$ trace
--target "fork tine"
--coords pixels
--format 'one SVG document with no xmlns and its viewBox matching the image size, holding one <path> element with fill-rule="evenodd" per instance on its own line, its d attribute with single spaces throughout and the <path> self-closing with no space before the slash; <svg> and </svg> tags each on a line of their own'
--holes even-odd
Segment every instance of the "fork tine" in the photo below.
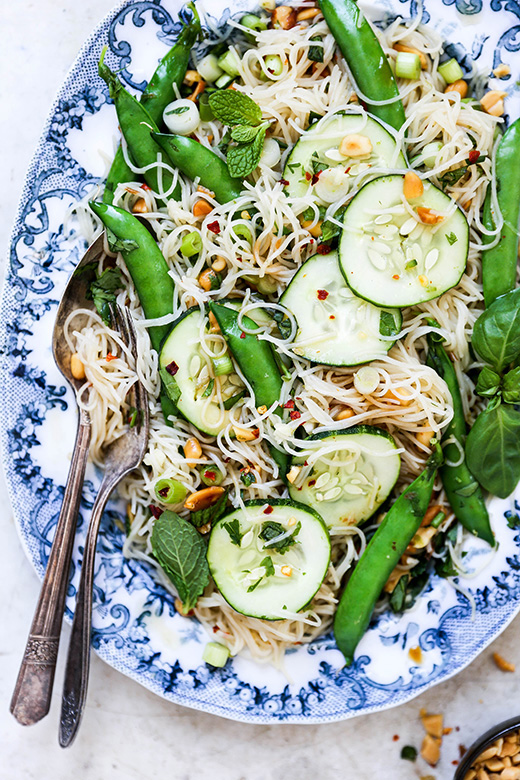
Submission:
<svg viewBox="0 0 520 780">
<path fill-rule="evenodd" d="M 135 401 L 135 405 L 138 412 L 138 429 L 142 425 L 149 426 L 149 419 L 148 396 L 137 374 L 137 361 L 138 357 L 137 346 L 137 337 L 132 316 L 127 308 L 122 309 L 117 306 L 119 318 L 124 322 L 124 328 L 127 339 L 127 343 L 133 356 L 134 360 L 137 380 L 134 386 Z"/>
</svg>

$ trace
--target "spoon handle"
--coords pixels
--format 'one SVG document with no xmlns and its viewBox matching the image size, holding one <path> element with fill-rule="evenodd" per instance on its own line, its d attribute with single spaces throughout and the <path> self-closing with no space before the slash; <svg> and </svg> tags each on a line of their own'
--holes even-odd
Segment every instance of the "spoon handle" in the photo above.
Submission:
<svg viewBox="0 0 520 780">
<path fill-rule="evenodd" d="M 91 435 L 91 421 L 88 411 L 80 408 L 78 429 L 61 509 L 40 593 L 10 706 L 10 711 L 22 725 L 31 725 L 42 719 L 49 711 L 66 595 L 69 578 L 71 557 Z"/>
</svg>

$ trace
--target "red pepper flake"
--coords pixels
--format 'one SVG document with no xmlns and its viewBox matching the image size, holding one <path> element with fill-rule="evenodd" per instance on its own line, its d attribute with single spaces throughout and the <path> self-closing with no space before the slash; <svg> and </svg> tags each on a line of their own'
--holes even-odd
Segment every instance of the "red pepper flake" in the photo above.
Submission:
<svg viewBox="0 0 520 780">
<path fill-rule="evenodd" d="M 217 220 L 207 225 L 208 230 L 218 235 L 221 231 L 219 222 Z"/>
<path fill-rule="evenodd" d="M 244 332 L 242 332 L 240 336 L 241 339 L 245 339 L 246 337 L 246 333 Z"/>
<path fill-rule="evenodd" d="M 168 495 L 169 491 L 169 487 L 167 486 L 158 491 L 158 492 L 161 497 L 166 498 Z"/>
<path fill-rule="evenodd" d="M 306 466 L 308 465 L 308 462 L 306 461 L 305 460 L 303 465 Z"/>
<path fill-rule="evenodd" d="M 220 631 L 220 627 L 217 625 L 216 625 L 212 627 L 213 633 L 216 633 Z"/>
<path fill-rule="evenodd" d="M 150 191 L 151 189 L 151 187 L 145 183 L 141 184 L 141 189 L 143 190 Z"/>
<path fill-rule="evenodd" d="M 327 291 L 323 289 L 318 289 L 317 292 L 317 296 L 319 300 L 325 300 L 328 296 L 329 295 L 328 291 Z"/>
<path fill-rule="evenodd" d="M 163 510 L 158 507 L 154 505 L 149 505 L 149 508 L 151 513 L 155 519 L 158 519 L 162 514 L 164 510 Z"/>
<path fill-rule="evenodd" d="M 480 154 L 479 150 L 474 149 L 476 150 L 471 150 L 468 154 L 468 160 L 469 164 L 473 164 L 477 162 L 477 161 L 480 156 Z"/>
<path fill-rule="evenodd" d="M 316 481 L 317 480 L 313 479 L 308 481 L 308 486 L 312 487 L 313 486 L 315 485 Z"/>
<path fill-rule="evenodd" d="M 395 274 L 391 277 L 395 280 L 399 280 L 400 276 L 397 274 Z"/>
<path fill-rule="evenodd" d="M 301 413 L 299 411 L 295 410 L 294 410 L 290 412 L 290 416 L 291 420 L 295 420 L 300 418 L 301 417 Z"/>
<path fill-rule="evenodd" d="M 323 255 L 329 254 L 332 250 L 330 246 L 326 244 L 322 243 L 318 245 L 316 250 L 318 254 Z"/>
<path fill-rule="evenodd" d="M 460 762 L 456 759 L 452 761 L 452 765 L 457 766 L 459 763 Z"/>
<path fill-rule="evenodd" d="M 394 734 L 392 738 L 394 742 L 399 740 L 399 736 L 398 734 Z"/>
<path fill-rule="evenodd" d="M 167 372 L 172 376 L 175 376 L 179 369 L 178 365 L 173 361 L 170 363 L 165 367 Z"/>
<path fill-rule="evenodd" d="M 309 172 L 305 172 L 305 177 L 307 181 L 311 180 L 312 178 L 312 174 Z"/>
<path fill-rule="evenodd" d="M 263 511 L 264 514 L 271 514 L 273 511 L 273 507 L 270 505 L 268 505 Z"/>
<path fill-rule="evenodd" d="M 216 473 L 213 471 L 209 471 L 209 470 L 204 472 L 204 477 L 207 479 L 211 480 L 215 480 L 216 478 Z"/>
<path fill-rule="evenodd" d="M 108 352 L 106 356 L 106 361 L 109 362 L 113 360 L 117 359 L 117 355 L 114 355 L 110 352 Z"/>
<path fill-rule="evenodd" d="M 345 171 L 346 174 L 350 173 L 351 167 L 350 165 Z"/>
<path fill-rule="evenodd" d="M 280 184 L 281 182 L 283 186 L 285 186 L 289 185 L 289 181 L 285 179 L 281 178 L 283 179 L 280 179 Z"/>
<path fill-rule="evenodd" d="M 316 184 L 322 172 L 323 171 L 317 171 L 312 177 L 312 182 L 311 180 L 312 185 Z"/>
<path fill-rule="evenodd" d="M 330 320 L 334 320 L 335 319 L 335 315 L 330 315 L 329 318 Z"/>
<path fill-rule="evenodd" d="M 294 407 L 294 401 L 293 399 L 289 399 L 284 406 L 285 409 L 293 409 Z"/>
</svg>

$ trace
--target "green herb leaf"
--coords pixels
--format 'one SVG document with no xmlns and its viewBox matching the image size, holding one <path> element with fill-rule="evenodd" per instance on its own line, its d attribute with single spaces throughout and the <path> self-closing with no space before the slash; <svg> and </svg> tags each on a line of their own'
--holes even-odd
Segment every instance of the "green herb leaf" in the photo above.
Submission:
<svg viewBox="0 0 520 780">
<path fill-rule="evenodd" d="M 410 270 L 417 266 L 417 260 L 414 259 L 409 261 L 405 264 L 405 270 Z"/>
<path fill-rule="evenodd" d="M 128 252 L 139 248 L 139 244 L 135 241 L 131 239 L 125 239 L 117 237 L 109 228 L 105 227 L 105 230 L 108 244 L 112 252 Z"/>
<path fill-rule="evenodd" d="M 515 404 L 520 403 L 520 367 L 516 367 L 504 375 L 503 382 L 502 398 L 507 403 L 513 403 Z"/>
<path fill-rule="evenodd" d="M 109 268 L 102 273 L 98 278 L 91 282 L 90 286 L 86 294 L 87 298 L 93 300 L 96 309 L 102 318 L 105 324 L 111 325 L 111 316 L 110 303 L 116 303 L 116 298 L 115 291 L 123 287 L 121 271 L 119 268 Z"/>
<path fill-rule="evenodd" d="M 225 490 L 214 504 L 204 509 L 191 511 L 190 516 L 190 522 L 198 528 L 209 523 L 215 522 L 224 514 L 226 507 L 228 495 L 227 491 Z"/>
<path fill-rule="evenodd" d="M 160 379 L 161 378 L 163 386 L 170 400 L 176 405 L 178 401 L 181 396 L 181 391 L 179 385 L 175 379 L 164 367 L 159 370 Z"/>
<path fill-rule="evenodd" d="M 266 127 L 261 127 L 253 139 L 250 143 L 239 144 L 235 147 L 228 148 L 227 160 L 227 164 L 230 175 L 237 178 L 244 178 L 252 172 L 258 165 L 263 149 L 264 141 L 266 133 Z"/>
<path fill-rule="evenodd" d="M 473 333 L 472 342 L 474 348 L 485 362 L 491 365 L 497 372 L 501 372 L 520 355 L 520 287 L 499 297 L 480 315 L 475 324 Z"/>
<path fill-rule="evenodd" d="M 209 582 L 209 570 L 206 558 L 206 546 L 202 537 L 190 522 L 172 512 L 167 510 L 155 521 L 151 539 L 153 553 L 159 563 L 176 588 L 183 605 L 183 610 L 187 612 L 195 606 L 199 597 Z"/>
<path fill-rule="evenodd" d="M 240 477 L 241 480 L 243 484 L 247 487 L 248 487 L 252 484 L 256 483 L 256 477 L 254 473 L 250 471 L 246 472 L 243 472 Z"/>
<path fill-rule="evenodd" d="M 506 512 L 505 515 L 508 519 L 507 518 L 507 523 L 508 527 L 514 530 L 520 528 L 520 518 L 518 514 L 509 512 L 510 513 Z"/>
<path fill-rule="evenodd" d="M 308 59 L 314 62 L 318 62 L 322 63 L 324 59 L 324 50 L 323 46 L 311 45 L 313 46 L 309 46 L 308 55 Z M 318 35 L 312 37 L 309 41 L 318 42 L 322 42 L 322 37 Z"/>
<path fill-rule="evenodd" d="M 308 126 L 310 126 L 323 118 L 323 116 L 316 112 L 312 111 L 309 114 Z"/>
<path fill-rule="evenodd" d="M 285 528 L 279 523 L 275 521 L 267 521 L 262 524 L 262 529 L 259 536 L 265 543 L 263 548 L 275 549 L 279 554 L 284 554 L 290 547 L 296 543 L 296 538 L 301 528 L 301 522 L 298 522 L 293 531 L 287 536 L 273 544 L 272 540 L 287 532 Z"/>
<path fill-rule="evenodd" d="M 275 575 L 275 570 L 273 562 L 271 556 L 267 556 L 260 562 L 260 566 L 265 566 L 266 575 L 264 576 L 269 577 Z"/>
<path fill-rule="evenodd" d="M 449 244 L 452 245 L 458 241 L 458 239 L 455 233 L 453 232 L 449 232 L 451 233 L 445 234 L 445 237 Z"/>
<path fill-rule="evenodd" d="M 402 748 L 400 755 L 402 759 L 407 760 L 414 762 L 416 759 L 418 754 L 416 748 L 410 745 L 407 745 Z"/>
<path fill-rule="evenodd" d="M 235 126 L 231 131 L 231 139 L 239 143 L 249 143 L 255 138 L 259 131 L 260 127 L 244 126 Z"/>
<path fill-rule="evenodd" d="M 443 190 L 445 190 L 447 186 L 452 186 L 458 182 L 468 171 L 468 166 L 462 166 L 453 170 L 445 172 L 443 175 L 439 177 L 439 181 L 441 184 Z"/>
<path fill-rule="evenodd" d="M 289 317 L 283 312 L 279 310 L 275 310 L 272 315 L 277 324 L 278 330 L 282 338 L 283 339 L 287 339 L 290 335 L 292 330 L 291 321 Z"/>
<path fill-rule="evenodd" d="M 310 162 L 313 174 L 319 173 L 329 168 L 329 165 L 319 160 L 319 156 L 317 152 L 313 152 Z"/>
<path fill-rule="evenodd" d="M 473 475 L 484 488 L 494 495 L 504 499 L 510 495 L 518 483 L 520 472 L 520 411 L 508 404 L 490 404 L 477 418 L 469 432 L 466 442 L 466 462 Z"/>
<path fill-rule="evenodd" d="M 393 314 L 387 311 L 381 311 L 380 317 L 379 330 L 381 336 L 387 337 L 391 337 L 397 334 L 398 330 L 395 319 Z"/>
<path fill-rule="evenodd" d="M 201 396 L 203 398 L 209 397 L 212 393 L 215 382 L 215 378 L 210 378 L 210 379 L 204 391 Z"/>
<path fill-rule="evenodd" d="M 245 390 L 243 390 L 238 393 L 232 396 L 223 402 L 224 409 L 229 410 L 239 402 L 245 395 Z"/>
<path fill-rule="evenodd" d="M 340 235 L 342 230 L 340 226 L 333 222 L 329 220 L 325 220 L 322 224 L 321 229 L 322 227 L 321 239 L 323 243 L 330 245 L 332 241 Z"/>
<path fill-rule="evenodd" d="M 216 118 L 226 125 L 250 125 L 255 126 L 260 124 L 262 117 L 262 113 L 260 108 L 251 98 L 244 94 L 233 89 L 218 90 L 209 96 L 209 104 Z"/>
<path fill-rule="evenodd" d="M 397 583 L 390 597 L 389 605 L 393 612 L 400 613 L 404 611 L 406 591 L 406 586 L 410 578 L 409 575 L 403 575 Z"/>
<path fill-rule="evenodd" d="M 244 534 L 240 530 L 240 525 L 239 520 L 236 518 L 226 523 L 223 523 L 223 528 L 225 528 L 229 535 L 232 543 L 233 544 L 239 547 L 241 546 L 241 541 Z"/>
<path fill-rule="evenodd" d="M 499 392 L 501 379 L 499 374 L 488 367 L 485 366 L 480 373 L 476 385 L 476 393 L 484 397 L 491 397 L 495 395 Z"/>
<path fill-rule="evenodd" d="M 301 163 L 299 162 L 295 162 L 297 163 L 287 163 L 287 166 L 291 172 L 292 174 L 297 168 L 301 167 Z"/>
<path fill-rule="evenodd" d="M 258 580 L 248 587 L 247 592 L 249 593 L 255 590 L 262 581 L 264 577 L 260 577 Z"/>
<path fill-rule="evenodd" d="M 189 110 L 189 106 L 183 106 L 171 110 L 166 112 L 166 115 L 179 115 L 184 113 Z"/>
</svg>

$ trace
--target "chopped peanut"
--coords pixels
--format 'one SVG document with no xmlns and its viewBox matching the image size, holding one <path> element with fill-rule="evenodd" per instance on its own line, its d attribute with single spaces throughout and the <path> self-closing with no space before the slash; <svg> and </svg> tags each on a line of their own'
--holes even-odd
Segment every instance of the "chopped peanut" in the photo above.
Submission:
<svg viewBox="0 0 520 780">
<path fill-rule="evenodd" d="M 408 171 L 404 176 L 403 191 L 404 196 L 407 200 L 411 200 L 421 196 L 424 191 L 424 186 L 422 181 L 418 175 L 412 171 Z"/>
<path fill-rule="evenodd" d="M 492 655 L 494 661 L 496 665 L 501 671 L 508 672 L 515 672 L 515 665 L 507 661 L 501 655 L 496 652 L 495 651 Z"/>
<path fill-rule="evenodd" d="M 470 208 L 472 204 L 473 200 L 474 199 L 470 199 L 461 204 L 461 207 L 467 212 Z"/>
<path fill-rule="evenodd" d="M 427 431 L 421 431 L 416 434 L 416 440 L 421 444 L 429 448 L 431 440 L 434 436 L 433 431 L 429 430 Z"/>
<path fill-rule="evenodd" d="M 195 437 L 190 437 L 186 442 L 183 449 L 185 457 L 189 459 L 200 459 L 202 455 L 202 448 L 199 442 Z"/>
<path fill-rule="evenodd" d="M 220 332 L 220 327 L 213 312 L 210 311 L 208 316 L 210 324 L 210 332 Z"/>
<path fill-rule="evenodd" d="M 303 228 L 308 230 L 308 231 L 313 237 L 318 238 L 322 235 L 322 221 L 318 221 L 316 224 L 311 227 L 308 227 L 313 224 L 313 220 L 302 220 L 301 224 Z"/>
<path fill-rule="evenodd" d="M 297 19 L 297 13 L 295 9 L 288 6 L 281 5 L 274 9 L 271 14 L 271 28 L 280 28 L 284 30 L 288 30 L 295 26 Z"/>
<path fill-rule="evenodd" d="M 288 526 L 291 527 L 292 527 L 297 524 L 297 521 L 295 517 L 291 517 L 288 522 Z"/>
<path fill-rule="evenodd" d="M 440 739 L 434 737 L 429 734 L 426 734 L 422 744 L 420 754 L 424 760 L 432 766 L 434 766 L 438 763 L 440 756 Z"/>
<path fill-rule="evenodd" d="M 189 97 L 188 95 L 188 100 L 195 102 L 200 94 L 204 91 L 206 87 L 206 83 L 202 80 L 198 82 L 193 92 Z"/>
<path fill-rule="evenodd" d="M 448 85 L 447 86 L 444 91 L 445 93 L 456 92 L 460 94 L 461 98 L 466 98 L 468 91 L 468 86 L 467 82 L 463 79 L 459 79 L 454 82 Z"/>
<path fill-rule="evenodd" d="M 199 533 L 203 535 L 208 534 L 211 530 L 212 527 L 211 522 L 209 522 L 197 528 L 197 529 Z"/>
<path fill-rule="evenodd" d="M 245 210 L 241 212 L 241 218 L 246 220 L 250 220 L 251 218 L 251 216 L 249 212 Z"/>
<path fill-rule="evenodd" d="M 320 9 L 315 7 L 313 8 L 308 8 L 301 11 L 297 13 L 296 20 L 297 22 L 306 21 L 314 18 L 320 13 Z"/>
<path fill-rule="evenodd" d="M 225 258 L 219 256 L 212 264 L 212 269 L 217 272 L 220 272 L 224 270 L 227 266 L 227 262 Z"/>
<path fill-rule="evenodd" d="M 74 378 L 79 380 L 84 379 L 86 375 L 84 365 L 76 352 L 71 357 L 70 363 L 70 367 L 71 373 Z"/>
<path fill-rule="evenodd" d="M 248 429 L 233 425 L 233 430 L 238 441 L 253 441 L 259 437 L 259 428 Z"/>
<path fill-rule="evenodd" d="M 395 394 L 392 390 L 388 390 L 383 397 L 385 398 L 397 401 L 401 406 L 408 406 L 412 402 L 412 398 L 406 398 L 411 395 L 409 389 L 400 387 L 395 389 L 399 394 L 399 396 Z"/>
<path fill-rule="evenodd" d="M 419 275 L 418 280 L 423 287 L 427 287 L 429 283 L 428 280 L 428 278 L 424 275 Z"/>
<path fill-rule="evenodd" d="M 367 155 L 371 153 L 373 148 L 371 140 L 367 136 L 359 134 L 349 134 L 344 136 L 340 144 L 339 149 L 340 153 L 346 157 L 358 157 Z"/>
<path fill-rule="evenodd" d="M 301 470 L 301 467 L 295 465 L 294 464 L 286 475 L 286 479 L 292 484 L 294 483 L 298 476 Z"/>
<path fill-rule="evenodd" d="M 217 278 L 215 272 L 211 267 L 202 272 L 198 277 L 198 281 L 201 287 L 207 292 L 208 292 L 212 289 L 213 283 Z"/>
<path fill-rule="evenodd" d="M 185 508 L 191 511 L 196 511 L 207 508 L 215 503 L 225 491 L 223 487 L 213 486 L 196 491 L 189 496 L 184 503 Z"/>
<path fill-rule="evenodd" d="M 213 210 L 213 206 L 203 199 L 199 199 L 194 204 L 192 212 L 195 217 L 203 217 L 209 214 Z"/>
<path fill-rule="evenodd" d="M 415 662 L 420 664 L 422 661 L 422 651 L 420 647 L 416 646 L 417 647 L 410 648 L 408 652 L 408 654 L 411 660 Z"/>
<path fill-rule="evenodd" d="M 147 213 L 149 210 L 147 206 L 146 202 L 143 198 L 139 198 L 134 204 L 132 208 L 132 212 L 135 213 Z"/>
<path fill-rule="evenodd" d="M 495 77 L 500 78 L 510 74 L 511 73 L 511 69 L 510 68 L 507 64 L 501 63 L 493 70 L 493 73 Z"/>
<path fill-rule="evenodd" d="M 285 576 L 289 577 L 292 576 L 292 567 L 288 565 L 285 565 L 281 567 L 281 573 Z"/>
<path fill-rule="evenodd" d="M 266 413 L 268 408 L 266 405 L 262 405 L 257 408 L 257 410 L 258 414 L 262 415 Z"/>
<path fill-rule="evenodd" d="M 480 101 L 482 108 L 489 114 L 496 116 L 501 116 L 504 111 L 504 104 L 503 99 L 507 94 L 506 92 L 497 90 L 491 90 L 484 95 Z"/>
<path fill-rule="evenodd" d="M 424 224 L 437 224 L 444 221 L 445 217 L 435 212 L 429 208 L 419 206 L 416 210 L 420 220 Z"/>
<path fill-rule="evenodd" d="M 421 715 L 421 720 L 426 733 L 433 737 L 440 739 L 442 737 L 443 725 L 443 718 L 442 714 L 431 714 L 425 713 Z"/>
<path fill-rule="evenodd" d="M 197 192 L 205 193 L 209 195 L 209 196 L 213 198 L 215 197 L 215 193 L 207 188 L 202 186 L 203 185 L 198 185 L 197 188 Z"/>
<path fill-rule="evenodd" d="M 202 76 L 198 72 L 197 70 L 187 70 L 184 78 L 183 83 L 189 86 L 192 86 L 202 80 Z"/>
<path fill-rule="evenodd" d="M 416 54 L 419 56 L 421 64 L 421 69 L 425 71 L 428 67 L 428 59 L 426 54 L 413 47 L 400 43 L 396 43 L 393 47 L 396 51 L 401 52 L 406 52 Z"/>
<path fill-rule="evenodd" d="M 349 419 L 355 415 L 355 413 L 352 409 L 348 408 L 344 408 L 341 412 L 340 411 L 336 418 L 336 421 L 341 421 L 347 419 Z"/>
</svg>

